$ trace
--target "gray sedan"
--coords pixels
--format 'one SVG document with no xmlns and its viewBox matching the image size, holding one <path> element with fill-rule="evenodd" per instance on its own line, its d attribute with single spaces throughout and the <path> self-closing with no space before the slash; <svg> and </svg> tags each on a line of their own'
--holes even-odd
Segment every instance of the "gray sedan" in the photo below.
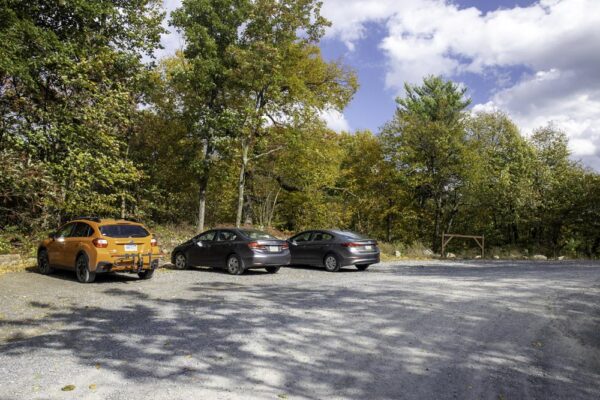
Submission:
<svg viewBox="0 0 600 400">
<path fill-rule="evenodd" d="M 207 266 L 226 269 L 230 274 L 238 275 L 251 268 L 265 268 L 268 273 L 277 273 L 281 266 L 289 265 L 291 258 L 288 243 L 264 232 L 247 229 L 233 229 L 217 229 L 204 232 L 176 247 L 172 252 L 171 259 L 173 264 L 180 269 L 184 269 L 190 266 Z"/>
<path fill-rule="evenodd" d="M 301 265 L 324 266 L 327 271 L 334 272 L 345 266 L 353 265 L 362 272 L 371 265 L 380 262 L 380 252 L 375 240 L 366 238 L 356 233 L 348 231 L 326 230 L 312 230 L 300 233 L 288 239 L 292 258 L 292 264 Z"/>
</svg>

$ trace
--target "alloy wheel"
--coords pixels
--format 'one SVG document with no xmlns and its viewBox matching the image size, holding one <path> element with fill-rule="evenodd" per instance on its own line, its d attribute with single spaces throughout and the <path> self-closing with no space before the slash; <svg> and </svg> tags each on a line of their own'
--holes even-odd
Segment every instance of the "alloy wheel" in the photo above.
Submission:
<svg viewBox="0 0 600 400">
<path fill-rule="evenodd" d="M 330 254 L 331 255 L 326 256 L 324 262 L 326 270 L 331 272 L 335 272 L 339 270 L 339 264 L 337 259 L 334 255 Z"/>
<path fill-rule="evenodd" d="M 230 256 L 227 262 L 227 269 L 230 274 L 235 275 L 240 275 L 243 271 L 243 269 L 240 263 L 240 261 L 238 257 L 234 255 L 233 255 L 231 256 Z"/>
<path fill-rule="evenodd" d="M 175 260 L 175 264 L 176 268 L 180 269 L 184 269 L 187 267 L 186 256 L 180 253 L 178 255 L 177 253 Z"/>
</svg>

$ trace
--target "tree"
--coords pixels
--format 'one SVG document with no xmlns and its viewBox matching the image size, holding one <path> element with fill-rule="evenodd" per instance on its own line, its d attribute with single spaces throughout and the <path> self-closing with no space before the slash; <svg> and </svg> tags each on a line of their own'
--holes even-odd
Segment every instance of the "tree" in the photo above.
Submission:
<svg viewBox="0 0 600 400">
<path fill-rule="evenodd" d="M 0 9 L 3 20 L 0 29 L 0 152 L 15 154 L 17 159 L 49 173 L 57 188 L 47 194 L 43 202 L 46 216 L 53 213 L 55 221 L 79 213 L 117 214 L 124 189 L 140 179 L 139 172 L 126 156 L 126 139 L 135 119 L 131 116 L 137 112 L 138 85 L 146 71 L 140 59 L 143 53 L 148 54 L 159 44 L 162 14 L 158 0 L 117 1 L 109 2 L 99 0 L 66 2 L 24 1 L 13 0 L 3 3 Z"/>
<path fill-rule="evenodd" d="M 466 107 L 470 104 L 470 100 L 465 98 L 466 89 L 461 87 L 450 81 L 445 81 L 440 77 L 431 76 L 424 79 L 421 86 L 405 85 L 405 97 L 397 99 L 398 108 L 394 119 L 386 125 L 382 133 L 386 148 L 386 156 L 392 160 L 403 179 L 413 192 L 413 197 L 420 212 L 422 236 L 427 235 L 427 222 L 433 219 L 433 229 L 429 231 L 430 241 L 435 250 L 439 249 L 442 230 L 449 230 L 452 226 L 461 204 L 463 192 L 471 169 L 472 158 L 465 129 Z"/>
<path fill-rule="evenodd" d="M 343 109 L 356 90 L 356 80 L 355 75 L 337 63 L 329 63 L 324 61 L 317 45 L 329 23 L 320 14 L 321 3 L 315 0 L 257 0 L 252 2 L 250 12 L 240 32 L 238 46 L 230 48 L 236 62 L 231 81 L 232 91 L 237 102 L 235 106 L 239 118 L 240 170 L 238 184 L 238 207 L 236 215 L 236 225 L 241 225 L 245 203 L 247 212 L 251 207 L 248 202 L 244 203 L 249 167 L 253 161 L 279 149 L 268 146 L 270 129 L 267 121 L 274 125 L 301 125 L 305 121 L 317 118 L 319 111 L 328 108 Z M 266 150 L 255 152 L 261 147 Z"/>
<path fill-rule="evenodd" d="M 231 137 L 238 126 L 231 104 L 230 79 L 237 62 L 232 51 L 239 43 L 239 32 L 248 18 L 251 8 L 251 2 L 244 0 L 189 0 L 182 3 L 182 7 L 173 12 L 171 23 L 183 33 L 186 40 L 186 47 L 183 54 L 172 73 L 173 81 L 177 86 L 177 94 L 180 98 L 180 107 L 188 128 L 188 133 L 199 145 L 201 150 L 194 162 L 197 166 L 197 176 L 199 188 L 197 231 L 204 230 L 207 191 L 214 162 L 219 153 L 219 144 Z"/>
<path fill-rule="evenodd" d="M 502 112 L 479 113 L 469 119 L 467 126 L 470 141 L 476 154 L 475 168 L 471 176 L 473 180 L 468 195 L 470 203 L 469 208 L 464 214 L 464 223 L 479 232 L 485 233 L 487 242 L 491 244 L 495 242 L 499 244 L 509 243 L 516 246 L 523 234 L 527 235 L 528 225 L 533 205 L 533 194 L 532 189 L 535 152 L 533 148 L 521 134 L 515 124 Z"/>
</svg>

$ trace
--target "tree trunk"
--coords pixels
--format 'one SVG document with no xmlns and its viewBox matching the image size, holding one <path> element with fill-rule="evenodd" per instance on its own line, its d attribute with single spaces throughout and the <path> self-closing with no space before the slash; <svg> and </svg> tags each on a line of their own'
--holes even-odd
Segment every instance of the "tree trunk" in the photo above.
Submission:
<svg viewBox="0 0 600 400">
<path fill-rule="evenodd" d="M 200 180 L 199 198 L 198 216 L 197 223 L 197 232 L 200 233 L 204 230 L 205 218 L 206 200 L 206 196 L 208 183 L 208 179 L 202 179 Z"/>
<path fill-rule="evenodd" d="M 242 222 L 244 203 L 244 196 L 245 184 L 246 170 L 248 163 L 248 157 L 249 147 L 247 142 L 244 139 L 242 142 L 242 159 L 239 178 L 238 183 L 238 203 L 236 219 L 236 227 L 240 227 Z"/>
<path fill-rule="evenodd" d="M 442 215 L 441 204 L 441 199 L 435 199 L 436 206 L 435 209 L 435 216 L 434 231 L 432 241 L 432 249 L 436 254 L 440 249 L 440 243 L 439 238 L 441 234 L 441 219 Z"/>
<path fill-rule="evenodd" d="M 197 232 L 200 233 L 204 230 L 207 190 L 209 181 L 210 165 L 210 157 L 212 150 L 209 145 L 208 141 L 203 141 L 202 148 L 202 153 L 204 158 L 202 165 L 202 173 L 201 177 L 199 181 L 199 200 L 198 209 L 197 228 Z"/>
</svg>

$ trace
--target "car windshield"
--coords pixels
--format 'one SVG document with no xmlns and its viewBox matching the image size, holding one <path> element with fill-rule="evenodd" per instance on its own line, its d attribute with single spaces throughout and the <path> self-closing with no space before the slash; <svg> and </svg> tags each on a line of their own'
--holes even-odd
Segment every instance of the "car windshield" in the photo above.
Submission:
<svg viewBox="0 0 600 400">
<path fill-rule="evenodd" d="M 149 232 L 145 229 L 139 225 L 119 224 L 113 225 L 104 225 L 99 227 L 101 234 L 104 236 L 116 238 L 145 237 L 149 236 Z"/>
<path fill-rule="evenodd" d="M 261 231 L 251 230 L 243 230 L 242 232 L 243 234 L 251 239 L 255 240 L 266 239 L 277 239 L 277 238 L 267 233 Z"/>
<path fill-rule="evenodd" d="M 367 239 L 366 237 L 360 234 L 354 232 L 348 231 L 336 231 L 339 235 L 352 240 L 362 240 Z"/>
</svg>

